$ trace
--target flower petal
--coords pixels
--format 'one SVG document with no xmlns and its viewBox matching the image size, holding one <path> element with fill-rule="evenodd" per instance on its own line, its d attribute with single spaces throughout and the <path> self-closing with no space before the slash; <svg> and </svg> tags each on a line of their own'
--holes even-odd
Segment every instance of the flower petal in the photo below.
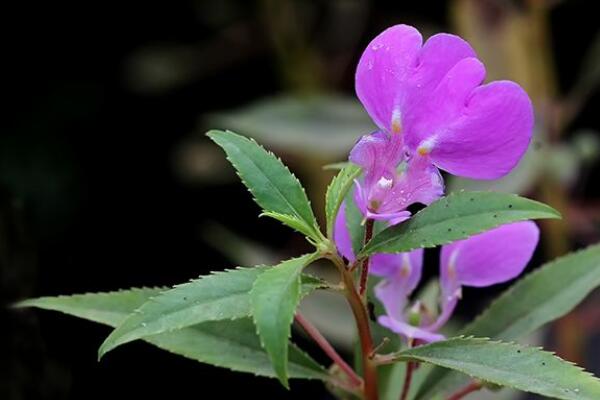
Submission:
<svg viewBox="0 0 600 400">
<path fill-rule="evenodd" d="M 372 192 L 366 193 L 366 189 L 365 189 L 358 180 L 355 180 L 355 189 L 353 198 L 357 207 L 365 218 L 380 221 L 387 221 L 391 226 L 407 220 L 411 217 L 411 212 L 404 210 L 405 206 L 396 209 L 389 212 L 379 213 L 381 212 L 373 212 L 369 210 L 369 198 Z"/>
<path fill-rule="evenodd" d="M 339 253 L 344 257 L 351 262 L 355 261 L 355 257 L 352 246 L 352 242 L 349 230 L 346 223 L 346 218 L 345 214 L 346 206 L 345 202 L 342 202 L 337 214 L 335 222 L 333 235 L 335 243 Z"/>
<path fill-rule="evenodd" d="M 437 99 L 431 96 L 445 76 L 463 59 L 476 57 L 475 51 L 466 41 L 455 35 L 442 33 L 431 36 L 425 43 L 419 53 L 416 67 L 411 77 L 411 85 L 405 84 L 406 90 L 410 90 L 410 99 L 405 103 L 402 111 L 407 127 L 411 125 L 411 121 L 424 114 L 430 119 L 434 114 L 426 110 L 427 103 L 445 101 L 445 98 Z M 413 133 L 411 129 L 407 129 L 407 133 Z"/>
<path fill-rule="evenodd" d="M 424 253 L 423 249 L 416 249 L 410 252 L 395 254 L 377 254 L 371 257 L 371 261 L 370 272 L 376 276 L 385 277 L 389 279 L 396 277 L 408 277 L 406 286 L 407 288 L 406 293 L 410 294 L 414 289 L 420 280 L 423 262 L 423 257 Z"/>
<path fill-rule="evenodd" d="M 429 89 L 427 97 L 420 103 L 416 109 L 407 116 L 407 143 L 412 153 L 429 154 L 433 148 L 443 145 L 442 141 L 444 132 L 463 115 L 468 97 L 483 81 L 485 77 L 485 67 L 477 58 L 469 57 L 459 61 L 447 71 L 434 88 Z"/>
<path fill-rule="evenodd" d="M 382 129 L 389 132 L 397 129 L 392 129 L 392 122 L 400 111 L 400 105 L 404 103 L 403 98 L 406 94 L 403 88 L 404 82 L 410 81 L 409 77 L 412 73 L 416 64 L 417 56 L 422 44 L 421 34 L 413 27 L 406 25 L 397 25 L 389 28 L 373 39 L 363 53 L 359 62 L 356 73 L 356 90 L 358 97 L 377 126 Z"/>
<path fill-rule="evenodd" d="M 522 272 L 531 258 L 539 240 L 539 228 L 532 221 L 525 221 L 505 225 L 472 237 L 442 247 L 441 256 L 441 281 L 442 287 L 446 292 L 457 284 L 463 286 L 483 287 L 507 281 L 516 277 Z"/>
<path fill-rule="evenodd" d="M 425 91 L 429 91 L 433 90 L 449 71 L 462 59 L 476 57 L 476 54 L 472 47 L 463 39 L 455 35 L 445 33 L 441 33 L 432 36 L 425 42 L 419 54 L 418 59 L 417 71 L 415 73 L 415 79 L 419 82 L 419 87 Z"/>
<path fill-rule="evenodd" d="M 440 198 L 444 193 L 444 184 L 443 179 L 437 168 L 429 162 L 428 157 L 414 156 L 408 161 L 406 169 L 396 180 L 390 192 L 387 196 L 387 200 L 381 207 L 382 211 L 390 210 L 405 209 L 412 204 L 419 203 L 427 205 Z"/>
<path fill-rule="evenodd" d="M 379 131 L 372 134 L 363 136 L 354 146 L 350 153 L 349 160 L 354 163 L 362 167 L 365 177 L 365 187 L 370 188 L 376 184 L 381 178 L 392 179 L 397 165 L 401 162 L 404 156 L 403 145 L 403 138 L 399 135 L 395 135 L 389 136 L 384 132 Z"/>
<path fill-rule="evenodd" d="M 459 117 L 447 126 L 434 134 L 430 156 L 435 165 L 455 175 L 476 179 L 496 179 L 505 175 L 513 169 L 526 151 L 531 139 L 534 120 L 532 104 L 526 92 L 516 83 L 508 81 L 497 81 L 476 88 L 467 99 Z"/>
<path fill-rule="evenodd" d="M 394 254 L 378 254 L 371 257 L 371 261 L 370 272 L 375 275 L 385 277 L 385 279 L 378 283 L 374 290 L 376 297 L 380 300 L 389 316 L 397 320 L 404 320 L 404 309 L 408 301 L 409 296 L 419 283 L 421 277 L 423 258 L 423 249 L 418 249 L 408 253 Z"/>
<path fill-rule="evenodd" d="M 419 339 L 428 342 L 434 342 L 446 339 L 444 335 L 439 334 L 428 331 L 428 330 L 413 326 L 405 322 L 394 319 L 388 316 L 380 316 L 378 319 L 378 323 L 394 332 L 410 339 Z"/>
</svg>

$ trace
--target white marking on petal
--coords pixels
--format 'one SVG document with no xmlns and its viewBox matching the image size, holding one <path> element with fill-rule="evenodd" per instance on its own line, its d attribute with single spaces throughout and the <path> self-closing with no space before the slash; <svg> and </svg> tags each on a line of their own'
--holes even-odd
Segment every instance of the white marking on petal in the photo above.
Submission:
<svg viewBox="0 0 600 400">
<path fill-rule="evenodd" d="M 401 133 L 402 129 L 402 115 L 400 110 L 399 107 L 395 107 L 392 113 L 391 122 L 391 133 L 393 134 L 397 134 Z"/>
<path fill-rule="evenodd" d="M 431 137 L 425 140 L 420 143 L 417 149 L 417 153 L 422 156 L 424 156 L 428 154 L 432 151 L 436 144 L 436 136 L 431 136 Z"/>
<path fill-rule="evenodd" d="M 451 254 L 449 258 L 448 265 L 448 276 L 453 280 L 455 280 L 457 276 L 456 275 L 456 263 L 459 252 L 460 251 L 456 250 L 451 253 Z"/>
<path fill-rule="evenodd" d="M 393 184 L 393 180 L 392 179 L 388 179 L 384 177 L 382 177 L 378 180 L 377 185 L 382 189 L 389 189 L 391 188 Z"/>
</svg>

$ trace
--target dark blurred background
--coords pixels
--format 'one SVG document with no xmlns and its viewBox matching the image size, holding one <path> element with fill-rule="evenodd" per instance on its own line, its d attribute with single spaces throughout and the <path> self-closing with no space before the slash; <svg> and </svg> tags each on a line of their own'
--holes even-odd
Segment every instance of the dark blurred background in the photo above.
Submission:
<svg viewBox="0 0 600 400">
<path fill-rule="evenodd" d="M 498 183 L 448 181 L 449 188 L 481 187 L 518 192 L 552 204 L 567 216 L 563 222 L 544 225 L 544 240 L 530 267 L 600 239 L 599 96 L 600 43 L 595 2 L 582 0 L 533 0 L 377 1 L 353 0 L 311 1 L 222 1 L 185 0 L 166 2 L 16 2 L 6 11 L 3 96 L 8 107 L 0 137 L 0 267 L 1 289 L 0 399 L 104 399 L 116 396 L 143 398 L 230 398 L 258 394 L 265 398 L 331 398 L 318 382 L 294 381 L 289 393 L 275 381 L 231 372 L 177 357 L 142 343 L 133 343 L 96 362 L 96 349 L 110 329 L 93 323 L 49 312 L 7 310 L 5 305 L 27 297 L 113 290 L 126 287 L 170 285 L 235 264 L 253 264 L 299 254 L 307 247 L 302 238 L 270 220 L 257 218 L 258 210 L 219 150 L 202 136 L 209 128 L 228 128 L 252 136 L 280 154 L 305 183 L 314 204 L 319 205 L 331 173 L 320 170 L 323 164 L 342 160 L 360 133 L 368 133 L 371 124 L 353 96 L 353 71 L 362 50 L 371 38 L 390 25 L 404 22 L 417 26 L 425 36 L 441 31 L 459 33 L 472 43 L 488 67 L 488 79 L 514 79 L 526 88 L 535 102 L 538 122 L 532 150 L 517 172 Z M 600 375 L 600 297 L 597 292 L 571 314 L 557 322 L 536 340 Z M 459 311 L 465 319 L 477 313 L 501 288 L 468 291 Z M 320 360 L 327 362 L 313 345 L 298 338 Z M 435 256 L 429 258 L 429 275 L 435 275 Z"/>
</svg>

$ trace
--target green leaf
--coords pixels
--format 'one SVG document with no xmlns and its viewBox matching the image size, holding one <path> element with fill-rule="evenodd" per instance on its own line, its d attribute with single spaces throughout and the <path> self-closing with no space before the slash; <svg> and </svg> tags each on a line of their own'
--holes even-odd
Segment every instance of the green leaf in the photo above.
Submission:
<svg viewBox="0 0 600 400">
<path fill-rule="evenodd" d="M 144 340 L 162 349 L 200 362 L 266 377 L 275 377 L 269 358 L 261 347 L 253 325 L 249 317 L 241 320 L 208 322 L 179 330 L 145 338 Z M 163 289 L 151 289 L 146 288 L 106 293 L 94 293 L 70 296 L 46 297 L 26 300 L 18 304 L 17 307 L 34 307 L 56 311 L 115 327 L 123 321 L 133 312 L 152 297 L 160 294 Z M 326 373 L 322 367 L 292 344 L 289 344 L 289 378 L 316 379 L 327 380 Z"/>
<path fill-rule="evenodd" d="M 212 130 L 206 134 L 226 152 L 228 159 L 236 169 L 243 182 L 254 196 L 256 202 L 262 207 L 264 211 L 284 215 L 305 222 L 302 226 L 302 233 L 318 241 L 322 239 L 316 220 L 305 192 L 298 180 L 279 159 L 252 140 L 229 131 Z M 301 225 L 294 225 L 295 230 Z"/>
<path fill-rule="evenodd" d="M 326 210 L 327 232 L 328 238 L 333 238 L 333 228 L 336 216 L 340 206 L 349 190 L 352 187 L 354 179 L 360 174 L 361 170 L 358 166 L 351 164 L 342 169 L 333 179 L 328 187 L 326 195 Z"/>
<path fill-rule="evenodd" d="M 442 198 L 419 212 L 408 221 L 388 228 L 377 234 L 362 250 L 360 256 L 362 257 L 376 253 L 393 253 L 406 252 L 417 248 L 432 247 L 456 241 L 493 228 L 500 225 L 523 220 L 547 218 L 560 218 L 560 214 L 555 210 L 547 205 L 511 194 L 488 192 L 461 192 Z"/>
<path fill-rule="evenodd" d="M 494 341 L 488 339 L 459 337 L 405 350 L 393 355 L 394 361 L 417 361 L 429 363 L 461 372 L 483 381 L 553 398 L 571 400 L 594 400 L 600 398 L 600 381 L 574 364 L 565 361 L 550 353 L 537 348 L 526 347 L 517 344 Z"/>
<path fill-rule="evenodd" d="M 593 245 L 584 250 L 572 253 L 546 264 L 516 283 L 501 295 L 478 317 L 459 332 L 463 335 L 473 335 L 504 340 L 516 340 L 538 329 L 547 323 L 561 317 L 569 312 L 587 296 L 591 291 L 600 286 L 600 245 Z M 435 392 L 457 388 L 465 382 L 464 376 L 444 369 L 435 369 L 428 378 L 419 393 L 419 398 L 428 399 Z"/>
<path fill-rule="evenodd" d="M 271 267 L 262 267 L 244 268 L 214 273 L 175 287 L 151 298 L 132 314 L 109 335 L 99 349 L 99 358 L 111 350 L 123 344 L 145 337 L 176 330 L 208 321 L 213 321 L 243 318 L 251 315 L 250 298 L 249 293 L 256 278 Z M 319 281 L 311 277 L 306 277 L 302 292 L 306 293 L 315 289 L 320 285 Z"/>
<path fill-rule="evenodd" d="M 327 164 L 322 167 L 323 170 L 330 170 L 339 171 L 347 167 L 347 166 L 354 165 L 350 162 L 348 161 L 342 161 L 344 162 L 339 162 Z"/>
<path fill-rule="evenodd" d="M 258 334 L 264 347 L 269 355 L 278 378 L 284 386 L 288 388 L 288 356 L 287 345 L 291 332 L 291 326 L 297 306 L 301 298 L 301 273 L 304 268 L 318 257 L 312 253 L 298 258 L 288 260 L 275 267 L 264 272 L 257 278 L 250 293 L 252 313 Z"/>
<path fill-rule="evenodd" d="M 275 212 L 264 212 L 260 214 L 260 217 L 266 216 L 275 219 L 284 224 L 301 233 L 306 234 L 313 229 L 312 227 L 307 225 L 305 221 L 293 216 L 284 214 L 280 214 Z"/>
</svg>

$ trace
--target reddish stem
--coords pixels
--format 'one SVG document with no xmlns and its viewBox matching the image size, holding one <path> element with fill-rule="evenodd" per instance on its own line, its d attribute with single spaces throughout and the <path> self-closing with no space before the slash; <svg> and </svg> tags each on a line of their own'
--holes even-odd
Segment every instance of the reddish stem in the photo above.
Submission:
<svg viewBox="0 0 600 400">
<path fill-rule="evenodd" d="M 408 397 L 412 380 L 413 374 L 415 367 L 415 363 L 411 362 L 407 362 L 405 378 L 402 393 L 400 397 L 400 400 L 406 400 Z"/>
<path fill-rule="evenodd" d="M 370 257 L 366 257 L 363 261 L 361 274 L 360 278 L 359 289 L 359 296 L 364 297 L 366 292 L 367 286 L 367 281 L 369 269 Z M 364 242 L 365 246 L 372 238 L 374 225 L 374 220 L 370 219 L 366 221 Z"/>
<path fill-rule="evenodd" d="M 416 365 L 416 363 L 408 361 L 406 367 L 405 378 L 401 395 L 399 400 L 407 400 L 412 380 L 413 375 Z M 415 343 L 414 339 L 408 339 L 408 347 L 411 348 Z"/>
<path fill-rule="evenodd" d="M 348 364 L 343 359 L 336 351 L 334 348 L 318 330 L 315 326 L 310 323 L 300 312 L 297 312 L 294 319 L 300 324 L 305 331 L 319 346 L 342 371 L 347 375 L 351 382 L 352 386 L 359 387 L 362 385 L 362 380 Z"/>
<path fill-rule="evenodd" d="M 471 393 L 480 390 L 482 386 L 479 382 L 474 381 L 460 389 L 456 392 L 448 397 L 447 400 L 459 400 Z"/>
<path fill-rule="evenodd" d="M 370 324 L 367 309 L 358 292 L 355 283 L 352 272 L 348 269 L 346 264 L 338 256 L 333 256 L 329 259 L 336 265 L 341 275 L 346 294 L 346 297 L 353 313 L 355 320 L 360 341 L 364 383 L 363 388 L 364 400 L 378 400 L 377 378 L 376 363 L 373 358 L 374 356 L 373 348 L 374 350 L 373 342 L 370 330 Z"/>
</svg>

